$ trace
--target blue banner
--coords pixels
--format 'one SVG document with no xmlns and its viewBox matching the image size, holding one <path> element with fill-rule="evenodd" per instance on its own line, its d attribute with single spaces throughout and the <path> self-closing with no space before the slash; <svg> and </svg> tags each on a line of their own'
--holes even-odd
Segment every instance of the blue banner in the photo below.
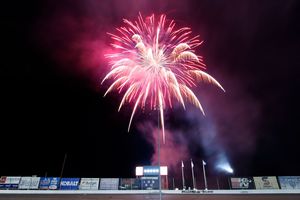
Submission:
<svg viewBox="0 0 300 200">
<path fill-rule="evenodd" d="M 80 179 L 81 178 L 62 178 L 60 184 L 60 189 L 63 190 L 78 190 Z"/>
<path fill-rule="evenodd" d="M 159 177 L 151 176 L 153 177 L 141 177 L 141 189 L 144 190 L 148 190 L 159 189 Z"/>
<path fill-rule="evenodd" d="M 4 190 L 2 189 L 6 190 L 10 189 L 15 190 L 13 189 L 18 189 L 18 184 L 0 184 L 0 189 Z"/>
<path fill-rule="evenodd" d="M 41 177 L 40 180 L 39 189 L 44 190 L 57 190 L 59 186 L 60 178 L 56 177 Z"/>
<path fill-rule="evenodd" d="M 39 189 L 44 190 L 48 190 L 49 188 L 50 182 L 50 178 L 46 177 L 41 177 L 39 187 Z"/>
</svg>

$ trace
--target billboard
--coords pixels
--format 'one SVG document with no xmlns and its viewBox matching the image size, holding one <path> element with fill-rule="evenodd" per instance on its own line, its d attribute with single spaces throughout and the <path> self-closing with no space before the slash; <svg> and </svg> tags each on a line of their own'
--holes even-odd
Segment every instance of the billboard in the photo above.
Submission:
<svg viewBox="0 0 300 200">
<path fill-rule="evenodd" d="M 98 178 L 81 178 L 80 184 L 79 186 L 79 190 L 98 190 L 99 186 L 100 179 Z"/>
<path fill-rule="evenodd" d="M 277 178 L 274 176 L 263 176 L 261 177 L 254 177 L 254 181 L 256 189 L 279 189 L 279 184 L 278 186 Z"/>
<path fill-rule="evenodd" d="M 100 190 L 118 190 L 119 182 L 119 178 L 101 178 L 100 181 Z"/>
<path fill-rule="evenodd" d="M 60 190 L 78 190 L 79 182 L 80 182 L 80 178 L 62 178 L 60 182 Z"/>
<path fill-rule="evenodd" d="M 154 177 L 156 176 L 148 177 L 148 176 L 146 177 L 141 177 L 141 188 L 142 190 L 146 190 L 159 189 L 159 178 L 158 176 Z"/>
<path fill-rule="evenodd" d="M 39 189 L 44 190 L 57 190 L 59 188 L 60 178 L 56 177 L 41 177 L 40 180 Z"/>
<path fill-rule="evenodd" d="M 300 189 L 300 176 L 279 176 L 278 178 L 280 185 L 281 189 Z"/>
<path fill-rule="evenodd" d="M 252 177 L 233 177 L 235 178 L 231 178 L 231 188 L 234 189 L 255 189 L 254 181 Z"/>
<path fill-rule="evenodd" d="M 21 177 L 7 176 L 2 176 L 0 179 L 0 189 L 18 189 L 18 187 Z"/>
<path fill-rule="evenodd" d="M 20 184 L 19 182 L 19 187 L 17 188 L 22 189 L 38 189 L 39 187 L 40 177 L 21 177 Z"/>
<path fill-rule="evenodd" d="M 136 190 L 141 189 L 140 179 L 136 178 L 121 178 L 120 181 L 119 189 L 122 190 Z"/>
</svg>

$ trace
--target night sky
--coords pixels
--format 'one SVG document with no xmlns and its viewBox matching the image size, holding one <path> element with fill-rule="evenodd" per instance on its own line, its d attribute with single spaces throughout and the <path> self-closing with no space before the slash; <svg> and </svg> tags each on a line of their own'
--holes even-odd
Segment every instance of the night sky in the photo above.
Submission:
<svg viewBox="0 0 300 200">
<path fill-rule="evenodd" d="M 225 175 L 214 167 L 224 158 L 234 169 L 234 176 L 291 175 L 300 175 L 299 89 L 300 85 L 299 1 L 295 0 L 238 1 L 192 0 L 181 1 L 111 0 L 71 0 L 45 1 L 5 1 L 1 3 L 1 59 L 0 78 L 1 82 L 0 133 L 1 143 L 0 176 L 21 176 L 36 175 L 59 176 L 65 154 L 67 155 L 63 176 L 68 177 L 134 177 L 134 166 L 155 164 L 155 138 L 152 133 L 157 129 L 157 111 L 138 111 L 133 120 L 131 131 L 126 133 L 132 107 L 128 103 L 119 113 L 117 110 L 122 96 L 115 92 L 103 97 L 110 82 L 100 85 L 101 81 L 109 70 L 108 61 L 104 56 L 111 41 L 106 32 L 115 32 L 115 28 L 123 25 L 122 19 L 136 20 L 139 11 L 145 17 L 153 14 L 166 14 L 168 19 L 175 19 L 177 27 L 188 26 L 192 28 L 193 34 L 199 35 L 204 42 L 197 50 L 198 55 L 203 55 L 207 68 L 206 72 L 215 77 L 225 89 L 226 94 L 214 86 L 201 83 L 195 90 L 198 97 L 204 108 L 205 117 L 191 104 L 184 110 L 179 106 L 166 110 L 167 143 L 161 147 L 166 150 L 161 163 L 170 164 L 171 176 L 180 176 L 181 159 L 188 167 L 191 157 L 197 169 L 196 175 L 201 176 L 201 160 L 205 159 L 207 163 L 208 176 Z"/>
</svg>

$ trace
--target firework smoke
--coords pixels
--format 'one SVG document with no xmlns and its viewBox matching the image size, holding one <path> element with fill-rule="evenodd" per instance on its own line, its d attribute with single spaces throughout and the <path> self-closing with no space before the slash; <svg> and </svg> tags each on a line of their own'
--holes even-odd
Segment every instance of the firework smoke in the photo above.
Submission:
<svg viewBox="0 0 300 200">
<path fill-rule="evenodd" d="M 167 138 L 168 136 L 168 142 L 165 144 L 161 146 L 160 153 L 161 161 L 161 165 L 166 165 L 170 168 L 174 168 L 178 167 L 179 160 L 180 161 L 189 159 L 189 154 L 188 149 L 187 142 L 182 134 L 179 134 L 166 129 L 165 132 Z M 151 159 L 151 164 L 156 165 L 158 164 L 158 158 L 159 158 L 157 149 L 158 141 L 158 137 L 160 137 L 160 134 L 158 134 L 161 130 L 158 129 L 152 122 L 148 121 L 138 125 L 138 128 L 141 133 L 143 133 L 148 142 L 153 145 L 153 148 L 154 152 Z"/>
</svg>

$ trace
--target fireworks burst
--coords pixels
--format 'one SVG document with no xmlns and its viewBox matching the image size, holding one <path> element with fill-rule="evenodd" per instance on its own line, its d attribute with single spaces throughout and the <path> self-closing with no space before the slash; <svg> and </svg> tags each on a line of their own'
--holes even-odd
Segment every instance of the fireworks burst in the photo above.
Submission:
<svg viewBox="0 0 300 200">
<path fill-rule="evenodd" d="M 104 78 L 102 83 L 109 78 L 114 80 L 104 95 L 114 90 L 124 94 L 118 109 L 119 111 L 126 101 L 134 104 L 128 127 L 129 131 L 135 113 L 138 107 L 144 108 L 148 107 L 151 109 L 158 109 L 160 114 L 160 122 L 163 134 L 163 139 L 165 142 L 164 129 L 164 108 L 171 107 L 175 99 L 185 108 L 185 101 L 189 101 L 201 110 L 204 116 L 203 109 L 198 99 L 191 88 L 196 86 L 196 82 L 202 81 L 214 84 L 225 91 L 221 85 L 211 76 L 203 71 L 205 67 L 202 56 L 196 55 L 194 49 L 203 43 L 198 36 L 191 37 L 192 30 L 187 27 L 176 29 L 174 20 L 167 21 L 165 15 L 161 15 L 156 22 L 154 14 L 144 20 L 140 13 L 137 21 L 132 22 L 128 20 L 124 19 L 125 26 L 116 29 L 119 34 L 114 34 L 108 33 L 111 37 L 113 41 L 112 46 L 116 51 L 116 53 L 104 55 L 110 60 L 111 70 Z"/>
</svg>

